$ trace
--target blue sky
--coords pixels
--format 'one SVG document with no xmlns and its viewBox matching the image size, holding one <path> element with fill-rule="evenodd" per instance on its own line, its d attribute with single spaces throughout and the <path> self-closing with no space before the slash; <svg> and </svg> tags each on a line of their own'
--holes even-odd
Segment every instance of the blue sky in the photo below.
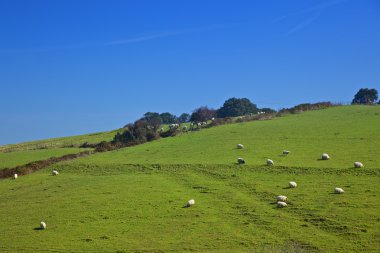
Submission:
<svg viewBox="0 0 380 253">
<path fill-rule="evenodd" d="M 0 145 L 44 138 L 81 134 L 118 128 L 138 118 L 147 111 L 168 112 L 176 114 L 190 111 L 204 104 L 217 109 L 229 97 L 246 97 L 261 107 L 283 108 L 306 102 L 331 101 L 336 102 L 350 102 L 357 90 L 363 87 L 380 89 L 380 0 L 279 0 L 247 1 L 195 0 L 189 1 L 167 0 L 109 1 L 83 0 L 77 1 L 9 0 L 0 2 Z"/>
</svg>

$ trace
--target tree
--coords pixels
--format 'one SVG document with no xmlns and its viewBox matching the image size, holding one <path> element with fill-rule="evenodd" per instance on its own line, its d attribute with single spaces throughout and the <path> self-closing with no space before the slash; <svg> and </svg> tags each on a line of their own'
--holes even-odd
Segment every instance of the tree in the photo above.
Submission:
<svg viewBox="0 0 380 253">
<path fill-rule="evenodd" d="M 186 113 L 182 113 L 178 118 L 178 120 L 180 123 L 184 123 L 189 121 L 190 117 L 190 114 Z"/>
<path fill-rule="evenodd" d="M 191 116 L 190 119 L 191 121 L 196 122 L 203 122 L 209 120 L 214 117 L 215 117 L 216 113 L 216 110 L 208 108 L 206 105 L 195 110 L 194 111 Z"/>
<path fill-rule="evenodd" d="M 245 98 L 234 98 L 234 97 L 225 101 L 222 107 L 217 110 L 217 116 L 221 118 L 228 117 L 233 117 L 240 116 L 252 113 L 257 113 L 258 109 L 256 105 L 252 103 L 249 99 Z"/>
<path fill-rule="evenodd" d="M 177 122 L 177 117 L 174 115 L 168 112 L 164 112 L 166 113 L 161 113 L 160 116 L 162 120 L 162 123 L 165 124 L 172 124 Z"/>
<path fill-rule="evenodd" d="M 269 108 L 261 108 L 260 111 L 267 113 L 276 113 L 276 110 Z"/>
<path fill-rule="evenodd" d="M 159 113 L 152 112 L 149 112 L 145 113 L 143 118 L 142 118 L 139 120 L 145 121 L 147 125 L 151 127 L 155 131 L 160 127 L 162 123 L 162 119 Z"/>
<path fill-rule="evenodd" d="M 375 89 L 374 89 L 363 88 L 359 90 L 354 97 L 353 101 L 352 99 L 352 104 L 371 104 L 375 103 L 378 98 L 378 91 Z"/>
</svg>

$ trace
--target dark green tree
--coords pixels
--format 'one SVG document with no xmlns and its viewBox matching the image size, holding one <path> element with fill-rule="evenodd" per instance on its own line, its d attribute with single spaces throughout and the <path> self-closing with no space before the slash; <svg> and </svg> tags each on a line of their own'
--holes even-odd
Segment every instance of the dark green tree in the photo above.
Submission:
<svg viewBox="0 0 380 253">
<path fill-rule="evenodd" d="M 234 97 L 225 101 L 222 107 L 217 110 L 217 117 L 223 118 L 226 117 L 233 117 L 240 116 L 252 113 L 257 113 L 258 109 L 256 105 L 252 103 L 249 99 L 245 98 L 234 98 Z"/>
<path fill-rule="evenodd" d="M 164 112 L 166 113 L 161 113 L 160 116 L 162 120 L 162 123 L 165 124 L 170 124 L 177 123 L 177 117 L 174 115 L 168 112 Z"/>
<path fill-rule="evenodd" d="M 362 88 L 356 93 L 353 100 L 352 99 L 352 104 L 371 104 L 376 103 L 376 102 L 378 98 L 378 91 L 375 89 Z"/>
<path fill-rule="evenodd" d="M 186 113 L 182 113 L 178 118 L 178 120 L 180 123 L 184 123 L 189 121 L 190 117 L 190 114 Z"/>
<path fill-rule="evenodd" d="M 269 108 L 261 108 L 260 111 L 267 113 L 276 113 L 276 110 Z"/>
</svg>

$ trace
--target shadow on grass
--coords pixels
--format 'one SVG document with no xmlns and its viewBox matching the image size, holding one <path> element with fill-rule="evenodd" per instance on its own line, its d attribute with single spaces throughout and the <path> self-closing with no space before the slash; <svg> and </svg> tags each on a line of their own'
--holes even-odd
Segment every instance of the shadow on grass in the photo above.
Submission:
<svg viewBox="0 0 380 253">
<path fill-rule="evenodd" d="M 44 230 L 44 229 L 40 227 L 37 227 L 32 230 Z"/>
</svg>

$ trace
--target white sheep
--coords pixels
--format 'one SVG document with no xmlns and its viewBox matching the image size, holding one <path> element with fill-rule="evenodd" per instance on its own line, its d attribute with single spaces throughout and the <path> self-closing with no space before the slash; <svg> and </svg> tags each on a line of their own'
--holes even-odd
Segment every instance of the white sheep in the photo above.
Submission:
<svg viewBox="0 0 380 253">
<path fill-rule="evenodd" d="M 338 188 L 338 187 L 334 189 L 334 191 L 336 194 L 340 194 L 344 193 L 344 190 L 342 188 Z"/>
<path fill-rule="evenodd" d="M 329 160 L 330 158 L 330 157 L 327 153 L 323 153 L 322 156 L 322 160 Z"/>
<path fill-rule="evenodd" d="M 287 203 L 286 203 L 282 201 L 278 201 L 277 203 L 277 207 L 282 208 L 287 206 Z"/>
<path fill-rule="evenodd" d="M 189 207 L 193 206 L 195 204 L 195 200 L 194 199 L 190 199 L 187 203 L 186 206 Z"/>
<path fill-rule="evenodd" d="M 285 150 L 283 152 L 284 155 L 288 155 L 290 152 L 291 151 Z"/>
<path fill-rule="evenodd" d="M 42 221 L 40 223 L 40 229 L 46 229 L 46 223 Z"/>
<path fill-rule="evenodd" d="M 13 179 L 17 179 L 18 178 L 18 174 L 15 173 L 13 176 Z"/>
<path fill-rule="evenodd" d="M 183 130 L 186 131 L 187 130 L 187 126 L 183 126 Z"/>
<path fill-rule="evenodd" d="M 237 144 L 237 148 L 239 149 L 243 149 L 244 147 L 244 145 L 242 144 Z"/>
<path fill-rule="evenodd" d="M 212 116 L 211 121 L 215 121 L 215 118 L 213 117 Z"/>
<path fill-rule="evenodd" d="M 287 201 L 287 197 L 283 195 L 280 195 L 276 197 L 277 201 L 286 202 Z"/>
<path fill-rule="evenodd" d="M 197 123 L 197 126 L 200 127 L 202 125 L 199 121 L 199 123 Z"/>
<path fill-rule="evenodd" d="M 360 162 L 355 162 L 354 165 L 355 168 L 361 168 L 365 166 Z"/>
<path fill-rule="evenodd" d="M 290 181 L 289 183 L 289 187 L 292 188 L 293 188 L 297 187 L 297 183 L 293 181 Z"/>
<path fill-rule="evenodd" d="M 274 165 L 274 164 L 273 160 L 269 159 L 267 159 L 267 165 Z"/>
<path fill-rule="evenodd" d="M 57 170 L 53 170 L 52 173 L 53 176 L 57 176 L 59 173 Z"/>
</svg>

